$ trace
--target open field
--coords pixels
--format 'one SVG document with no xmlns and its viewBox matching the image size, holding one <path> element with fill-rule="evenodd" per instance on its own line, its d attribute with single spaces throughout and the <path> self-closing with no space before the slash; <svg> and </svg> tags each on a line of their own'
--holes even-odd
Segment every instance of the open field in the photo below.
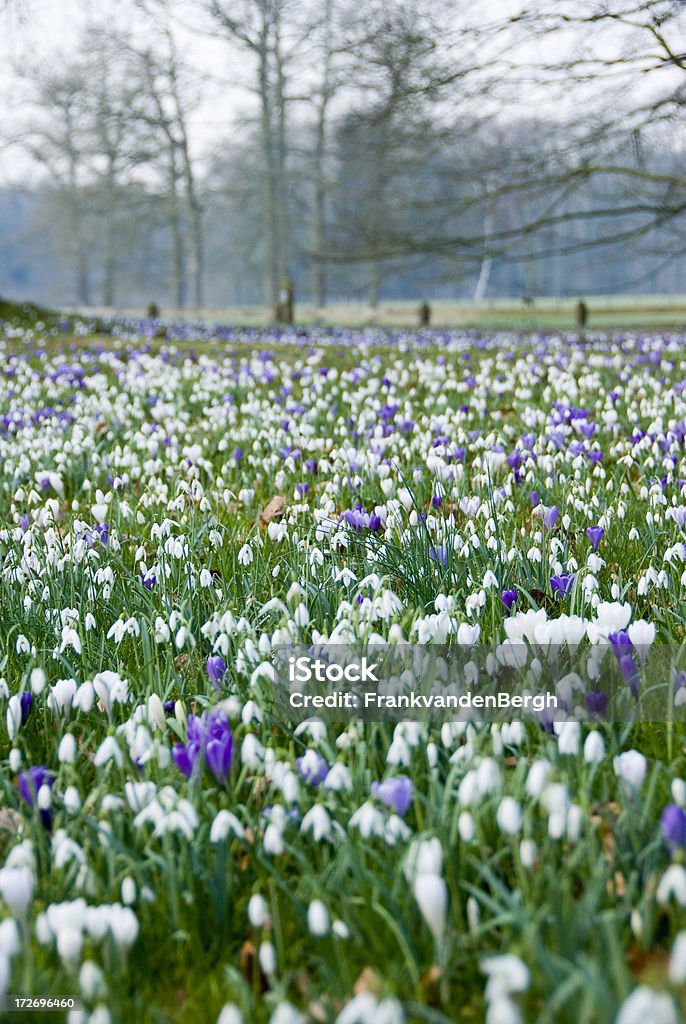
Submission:
<svg viewBox="0 0 686 1024">
<path fill-rule="evenodd" d="M 579 298 L 558 299 L 541 297 L 528 306 L 520 299 L 493 299 L 478 303 L 431 300 L 432 315 L 431 326 L 438 328 L 476 328 L 489 330 L 513 328 L 523 330 L 557 329 L 570 330 L 575 328 L 575 308 Z M 584 296 L 589 312 L 588 327 L 596 329 L 646 328 L 660 326 L 678 329 L 686 325 L 686 295 Z M 307 304 L 296 304 L 295 315 L 296 323 L 306 325 L 317 323 L 359 328 L 371 324 L 383 327 L 416 327 L 420 302 L 380 302 L 378 309 L 372 310 L 363 303 L 332 303 L 320 312 Z M 267 326 L 272 320 L 271 311 L 262 307 L 245 306 L 202 310 L 201 319 L 252 326 Z M 78 312 L 87 315 L 117 315 L 141 317 L 143 309 L 110 309 L 99 307 Z M 162 314 L 169 319 L 192 319 L 197 315 L 187 310 L 179 311 L 164 309 Z"/>
<path fill-rule="evenodd" d="M 222 333 L 211 327 L 192 339 L 152 338 L 139 325 L 118 323 L 105 335 L 12 328 L 0 343 L 0 764 L 0 994 L 78 998 L 82 1008 L 55 1015 L 74 1024 L 215 1024 L 447 1024 L 457 1021 L 497 1024 L 678 1024 L 686 1011 L 686 671 L 686 353 L 682 334 L 623 332 L 624 337 L 352 331 Z M 339 649 L 449 651 L 464 658 L 459 692 L 510 685 L 519 696 L 536 690 L 550 665 L 557 710 L 528 707 L 496 720 L 474 709 L 435 716 L 296 718 L 278 712 L 277 651 L 297 645 L 311 653 Z M 666 688 L 663 717 L 646 712 L 656 683 Z M 396 692 L 410 693 L 417 680 L 405 677 Z"/>
</svg>

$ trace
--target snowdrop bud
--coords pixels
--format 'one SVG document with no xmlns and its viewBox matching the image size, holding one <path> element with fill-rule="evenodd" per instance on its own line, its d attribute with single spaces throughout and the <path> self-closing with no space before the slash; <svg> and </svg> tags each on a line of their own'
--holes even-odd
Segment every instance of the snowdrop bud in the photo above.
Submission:
<svg viewBox="0 0 686 1024">
<path fill-rule="evenodd" d="M 529 839 L 523 839 L 520 845 L 520 856 L 522 864 L 525 868 L 530 868 L 534 866 L 536 862 L 538 853 L 536 845 L 534 841 Z"/>
<path fill-rule="evenodd" d="M 12 748 L 9 755 L 9 764 L 10 770 L 14 773 L 18 772 L 22 764 L 22 754 L 20 750 L 16 748 Z"/>
<path fill-rule="evenodd" d="M 671 952 L 669 970 L 669 978 L 671 983 L 675 985 L 682 985 L 686 984 L 686 931 L 681 931 L 677 935 Z"/>
<path fill-rule="evenodd" d="M 81 799 L 78 789 L 74 786 L 69 786 L 65 791 L 63 797 L 64 805 L 68 813 L 72 815 L 77 814 L 81 806 Z"/>
<path fill-rule="evenodd" d="M 502 832 L 508 835 L 515 835 L 520 831 L 522 823 L 522 815 L 520 807 L 516 800 L 511 797 L 505 797 L 501 802 L 498 809 L 496 817 L 497 823 Z"/>
<path fill-rule="evenodd" d="M 583 751 L 584 759 L 587 764 L 598 764 L 603 761 L 605 754 L 605 744 L 599 731 L 595 730 L 590 732 L 585 741 Z"/>
<path fill-rule="evenodd" d="M 327 934 L 329 930 L 329 917 L 327 909 L 323 902 L 317 899 L 310 903 L 307 914 L 308 929 L 313 936 L 323 936 Z"/>
<path fill-rule="evenodd" d="M 103 973 L 99 966 L 94 962 L 90 960 L 86 960 L 82 965 L 79 974 L 79 986 L 82 996 L 89 1001 L 106 994 L 106 985 Z"/>
<path fill-rule="evenodd" d="M 572 804 L 568 811 L 567 820 L 567 836 L 571 842 L 577 842 L 582 834 L 584 819 L 583 809 L 578 805 Z"/>
<path fill-rule="evenodd" d="M 243 1024 L 243 1018 L 241 1013 L 235 1004 L 231 1003 L 226 1003 L 220 1012 L 216 1024 Z"/>
<path fill-rule="evenodd" d="M 32 669 L 30 676 L 30 687 L 34 694 L 39 695 L 44 688 L 47 682 L 46 676 L 44 670 L 40 667 Z"/>
<path fill-rule="evenodd" d="M 275 974 L 276 970 L 276 954 L 274 946 L 271 942 L 262 942 L 259 947 L 258 954 L 258 958 L 261 969 L 264 974 L 268 976 Z"/>
<path fill-rule="evenodd" d="M 136 899 L 136 884 L 133 878 L 127 876 L 122 880 L 121 893 L 122 902 L 126 905 L 130 905 L 134 903 Z"/>
<path fill-rule="evenodd" d="M 22 719 L 21 702 L 21 698 L 17 693 L 10 697 L 8 703 L 6 716 L 7 730 L 10 741 L 14 739 L 20 728 Z"/>
<path fill-rule="evenodd" d="M 448 893 L 446 885 L 441 875 L 421 873 L 417 875 L 414 884 L 414 895 L 422 915 L 432 934 L 436 943 L 440 942 L 444 933 L 448 903 Z"/>
<path fill-rule="evenodd" d="M 458 820 L 458 829 L 460 836 L 465 843 L 469 843 L 473 841 L 476 833 L 475 823 L 471 814 L 465 811 L 460 814 Z"/>
<path fill-rule="evenodd" d="M 332 929 L 333 933 L 339 938 L 343 940 L 349 938 L 349 930 L 346 924 L 342 920 L 338 919 L 333 922 Z"/>
<path fill-rule="evenodd" d="M 57 934 L 57 952 L 64 961 L 73 962 L 79 958 L 81 951 L 83 942 L 81 929 L 73 926 L 61 927 Z"/>
<path fill-rule="evenodd" d="M 673 779 L 671 786 L 672 797 L 675 803 L 682 807 L 686 807 L 686 782 L 681 779 Z"/>
<path fill-rule="evenodd" d="M 662 905 L 669 903 L 673 897 L 680 907 L 686 907 L 686 872 L 682 866 L 678 864 L 673 864 L 668 867 L 659 884 L 656 893 L 657 902 Z"/>
<path fill-rule="evenodd" d="M 164 707 L 160 698 L 157 694 L 152 694 L 149 698 L 147 704 L 147 709 L 148 721 L 162 731 L 166 730 L 166 716 L 164 711 Z"/>
<path fill-rule="evenodd" d="M 52 799 L 51 786 L 44 784 L 38 790 L 36 798 L 37 805 L 40 810 L 49 810 L 52 804 Z"/>
<path fill-rule="evenodd" d="M 470 932 L 474 933 L 478 930 L 480 923 L 480 912 L 477 900 L 472 896 L 467 898 L 466 911 L 467 921 Z"/>
<path fill-rule="evenodd" d="M 71 733 L 66 733 L 60 742 L 58 749 L 58 759 L 60 763 L 68 764 L 73 762 L 76 754 L 76 742 L 74 737 Z"/>
<path fill-rule="evenodd" d="M 264 897 L 260 894 L 253 894 L 248 904 L 248 915 L 251 925 L 255 928 L 262 928 L 266 923 L 268 919 L 268 906 Z"/>
<path fill-rule="evenodd" d="M 638 792 L 642 787 L 645 779 L 647 768 L 646 758 L 639 752 L 635 750 L 631 750 L 614 757 L 613 764 L 615 773 L 624 785 L 625 790 Z"/>
<path fill-rule="evenodd" d="M 271 822 L 265 830 L 263 841 L 264 850 L 269 854 L 275 856 L 279 856 L 284 851 L 284 845 L 282 833 L 278 826 Z"/>
<path fill-rule="evenodd" d="M 678 1024 L 678 1018 L 673 1001 L 671 996 L 663 992 L 658 992 L 647 986 L 638 986 L 622 1004 L 615 1020 L 615 1024 L 671 1024 Z"/>
</svg>

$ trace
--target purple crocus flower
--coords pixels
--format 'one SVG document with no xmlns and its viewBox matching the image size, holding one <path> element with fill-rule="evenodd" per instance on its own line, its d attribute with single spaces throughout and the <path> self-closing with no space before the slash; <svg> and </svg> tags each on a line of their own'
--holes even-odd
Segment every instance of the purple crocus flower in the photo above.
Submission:
<svg viewBox="0 0 686 1024">
<path fill-rule="evenodd" d="M 607 708 L 608 702 L 608 698 L 606 693 L 602 691 L 589 691 L 586 696 L 586 707 L 590 714 L 600 716 L 604 714 Z"/>
<path fill-rule="evenodd" d="M 429 555 L 430 559 L 440 564 L 444 569 L 447 567 L 448 559 L 448 553 L 446 547 L 442 545 L 438 545 L 429 547 Z"/>
<path fill-rule="evenodd" d="M 315 750 L 309 749 L 306 754 L 296 759 L 296 766 L 302 779 L 309 784 L 316 787 L 320 785 L 325 779 L 329 771 L 329 765 L 325 758 Z"/>
<path fill-rule="evenodd" d="M 591 526 L 586 529 L 586 534 L 592 545 L 593 552 L 596 552 L 600 543 L 604 536 L 604 528 L 599 526 Z"/>
<path fill-rule="evenodd" d="M 672 854 L 686 846 L 686 814 L 682 808 L 675 804 L 670 804 L 665 809 L 661 817 L 660 829 L 663 840 Z"/>
<path fill-rule="evenodd" d="M 29 691 L 22 692 L 20 697 L 21 719 L 21 725 L 25 724 L 27 720 L 33 704 L 33 694 Z"/>
<path fill-rule="evenodd" d="M 639 679 L 638 670 L 632 654 L 628 653 L 622 655 L 618 660 L 620 670 L 624 680 L 635 698 L 638 694 L 638 687 Z"/>
<path fill-rule="evenodd" d="M 51 789 L 55 780 L 55 774 L 42 765 L 35 765 L 18 775 L 18 787 L 21 798 L 31 807 L 35 806 L 35 802 L 39 791 L 44 785 Z M 41 822 L 46 829 L 50 830 L 52 823 L 52 813 L 50 809 L 39 809 L 39 815 Z"/>
<path fill-rule="evenodd" d="M 197 760 L 199 752 L 199 747 L 195 744 L 183 744 L 179 743 L 174 746 L 172 750 L 172 757 L 178 769 L 186 778 L 190 778 L 193 773 Z"/>
<path fill-rule="evenodd" d="M 214 655 L 207 658 L 206 663 L 206 670 L 209 678 L 213 686 L 218 690 L 221 688 L 221 684 L 227 669 L 226 663 L 220 655 Z"/>
<path fill-rule="evenodd" d="M 189 716 L 187 726 L 187 743 L 174 745 L 172 753 L 176 766 L 186 778 L 191 778 L 199 764 L 200 753 L 216 779 L 222 786 L 228 778 L 233 760 L 233 739 L 228 721 L 223 711 L 218 709 L 210 712 L 206 711 L 200 717 L 193 715 Z"/>
<path fill-rule="evenodd" d="M 545 510 L 543 518 L 543 524 L 545 529 L 549 530 L 553 529 L 558 519 L 559 511 L 557 506 L 554 505 Z"/>
<path fill-rule="evenodd" d="M 437 494 L 434 494 L 431 499 L 431 503 L 434 508 L 439 508 L 442 506 L 443 500 L 441 496 Z"/>
<path fill-rule="evenodd" d="M 568 595 L 571 591 L 574 583 L 575 578 L 574 574 L 562 574 L 552 576 L 550 582 L 553 592 L 559 594 L 564 597 Z"/>
<path fill-rule="evenodd" d="M 225 785 L 230 773 L 233 760 L 233 738 L 228 721 L 222 711 L 215 711 L 209 715 L 207 731 L 207 739 L 204 751 L 205 760 L 216 781 L 221 785 Z"/>
<path fill-rule="evenodd" d="M 381 782 L 373 782 L 371 786 L 371 795 L 376 798 L 394 810 L 398 815 L 403 816 L 408 812 L 413 796 L 413 782 L 407 775 L 400 775 Z"/>
<path fill-rule="evenodd" d="M 308 494 L 309 490 L 309 484 L 305 482 L 301 482 L 295 485 L 295 493 L 298 498 L 303 498 Z"/>
<path fill-rule="evenodd" d="M 501 600 L 509 612 L 511 611 L 513 606 L 517 600 L 518 595 L 516 589 L 504 589 L 501 594 Z"/>
<path fill-rule="evenodd" d="M 145 573 L 141 573 L 141 577 L 143 585 L 146 589 L 151 590 L 153 586 L 157 583 L 157 576 L 153 571 L 149 570 Z"/>
</svg>

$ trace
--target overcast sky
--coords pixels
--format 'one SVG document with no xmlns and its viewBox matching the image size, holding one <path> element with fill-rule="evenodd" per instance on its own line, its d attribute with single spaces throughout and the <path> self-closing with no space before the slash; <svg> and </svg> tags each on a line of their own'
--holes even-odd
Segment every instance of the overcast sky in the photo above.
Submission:
<svg viewBox="0 0 686 1024">
<path fill-rule="evenodd" d="M 26 108 L 21 101 L 26 94 L 26 84 L 15 74 L 14 69 L 59 65 L 73 56 L 84 28 L 104 23 L 132 29 L 141 39 L 154 38 L 155 32 L 149 21 L 137 13 L 133 0 L 9 0 L 10 5 L 0 17 L 0 125 L 19 132 L 26 119 Z M 192 139 L 197 153 L 206 152 L 233 130 L 238 132 L 241 119 L 250 109 L 250 97 L 234 83 L 250 76 L 250 66 L 244 53 L 230 49 L 224 40 L 199 31 L 189 2 L 185 16 L 175 28 L 178 44 L 188 62 L 203 72 L 202 101 L 192 119 Z M 548 37 L 544 41 L 528 38 L 515 52 L 524 64 L 554 63 L 557 55 L 568 52 L 570 41 Z M 520 111 L 530 105 L 539 113 L 547 107 L 558 116 L 565 103 L 573 105 L 580 97 L 568 89 L 562 93 L 548 86 L 519 93 L 521 98 Z M 0 146 L 0 181 L 26 181 L 38 174 L 18 147 Z M 511 14 L 518 10 L 523 0 L 488 0 L 468 5 L 468 13 L 477 20 Z M 642 89 L 661 87 L 669 71 L 645 79 Z M 596 41 L 606 51 L 612 44 L 610 30 L 603 26 Z"/>
</svg>

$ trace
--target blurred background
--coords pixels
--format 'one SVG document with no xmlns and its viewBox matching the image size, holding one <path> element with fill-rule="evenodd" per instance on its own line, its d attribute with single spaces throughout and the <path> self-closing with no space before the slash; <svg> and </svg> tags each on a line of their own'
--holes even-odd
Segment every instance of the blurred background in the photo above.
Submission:
<svg viewBox="0 0 686 1024">
<path fill-rule="evenodd" d="M 0 0 L 0 296 L 78 310 L 134 311 L 156 303 L 161 310 L 236 316 L 247 322 L 269 319 L 290 288 L 302 321 L 415 323 L 418 303 L 430 302 L 432 324 L 470 322 L 478 309 L 487 322 L 527 322 L 536 312 L 565 323 L 583 295 L 597 322 L 686 319 L 686 3 L 631 0 L 495 0 L 486 4 L 446 0 L 187 0 Z"/>
</svg>

